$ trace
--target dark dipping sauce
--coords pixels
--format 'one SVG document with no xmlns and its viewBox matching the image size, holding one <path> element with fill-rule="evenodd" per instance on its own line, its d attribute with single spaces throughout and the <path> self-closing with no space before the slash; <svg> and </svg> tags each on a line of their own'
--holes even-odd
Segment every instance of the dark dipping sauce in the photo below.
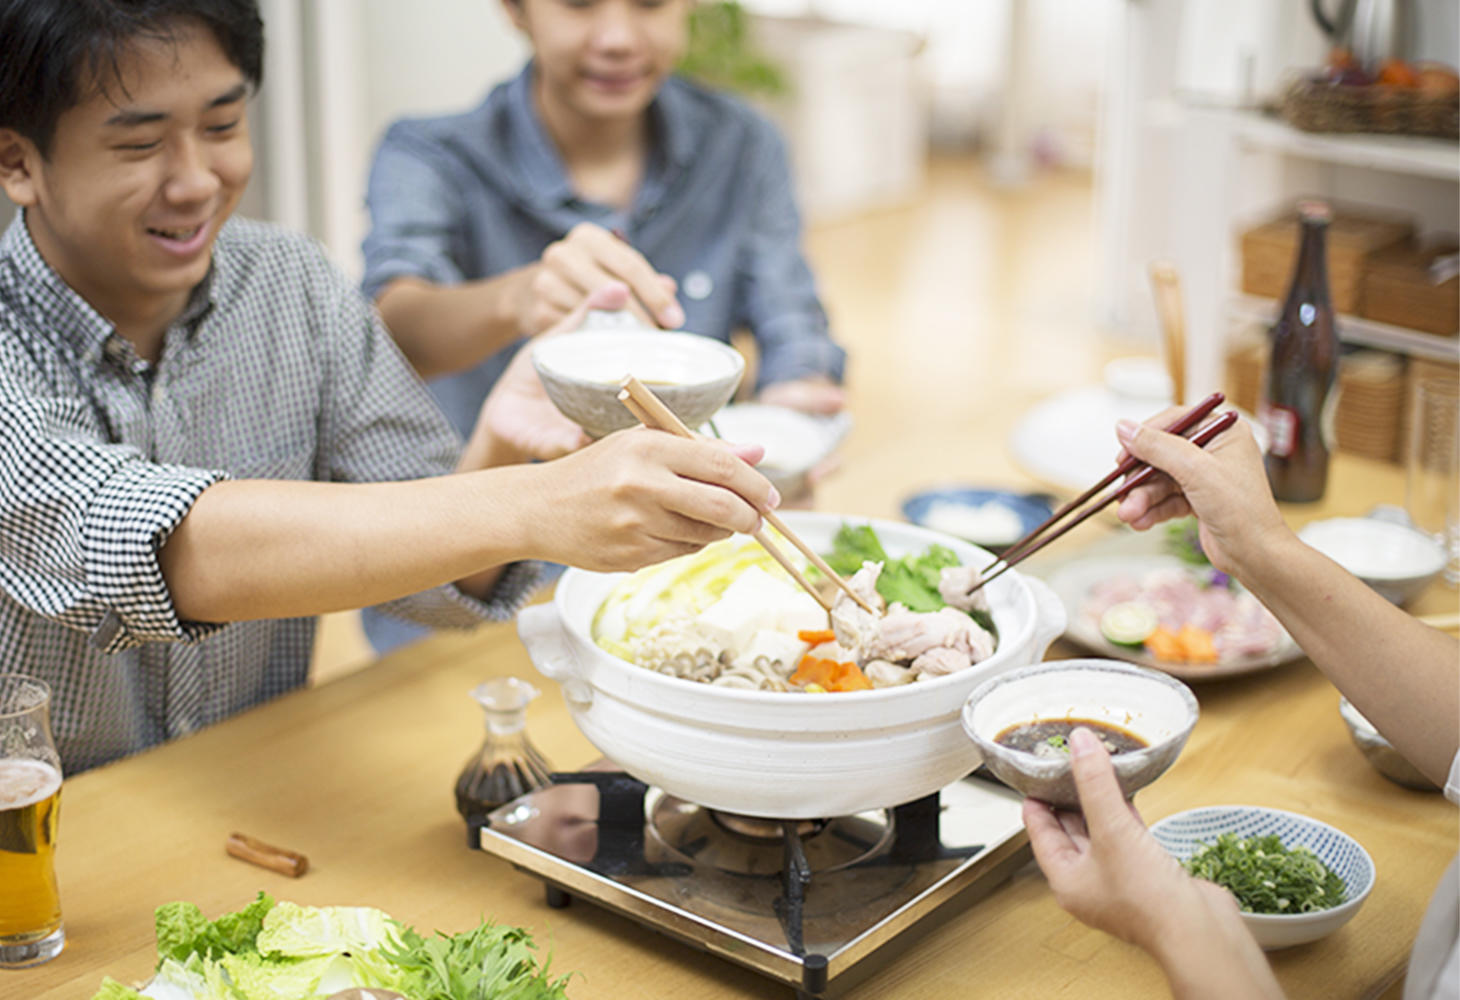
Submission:
<svg viewBox="0 0 1460 1000">
<path fill-rule="evenodd" d="M 1097 736 L 1110 754 L 1115 755 L 1147 747 L 1149 743 L 1134 734 L 1111 724 L 1088 719 L 1062 718 L 1021 723 L 1006 728 L 994 738 L 997 744 L 1040 757 L 1067 757 L 1069 753 L 1069 736 L 1073 729 L 1079 727 L 1087 728 Z"/>
</svg>

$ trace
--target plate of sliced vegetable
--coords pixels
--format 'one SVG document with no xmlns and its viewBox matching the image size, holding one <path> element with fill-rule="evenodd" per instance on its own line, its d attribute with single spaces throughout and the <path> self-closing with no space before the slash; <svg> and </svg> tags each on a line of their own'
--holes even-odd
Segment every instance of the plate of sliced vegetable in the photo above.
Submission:
<svg viewBox="0 0 1460 1000">
<path fill-rule="evenodd" d="M 440 932 L 428 937 L 375 908 L 359 906 L 302 906 L 261 893 L 245 907 L 210 920 L 192 903 L 176 902 L 160 905 L 154 914 L 158 956 L 155 976 L 136 988 L 106 977 L 91 1000 L 298 1000 L 317 997 L 332 1000 L 460 1000 L 477 997 L 511 997 L 515 1000 L 564 1000 L 569 977 L 550 974 L 548 958 L 539 954 L 530 935 L 520 928 L 490 923 L 453 935 Z"/>
<path fill-rule="evenodd" d="M 1077 560 L 1058 566 L 1045 579 L 1065 605 L 1068 615 L 1067 638 L 1096 653 L 1159 669 L 1188 681 L 1223 678 L 1272 668 L 1304 655 L 1274 616 L 1233 579 L 1203 562 L 1194 562 L 1170 554 L 1100 556 Z"/>
</svg>

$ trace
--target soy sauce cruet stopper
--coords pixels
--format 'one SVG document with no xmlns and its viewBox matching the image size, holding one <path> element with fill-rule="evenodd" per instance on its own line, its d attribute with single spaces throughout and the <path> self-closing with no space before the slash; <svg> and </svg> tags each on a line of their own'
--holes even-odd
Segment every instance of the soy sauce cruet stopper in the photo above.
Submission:
<svg viewBox="0 0 1460 1000">
<path fill-rule="evenodd" d="M 531 743 L 526 732 L 526 709 L 541 693 L 532 685 L 516 676 L 486 680 L 471 691 L 471 695 L 484 709 L 486 733 L 479 751 L 469 759 L 458 778 L 455 791 L 458 810 L 471 826 L 481 825 L 492 810 L 533 790 L 550 784 L 551 769 L 544 757 Z"/>
</svg>

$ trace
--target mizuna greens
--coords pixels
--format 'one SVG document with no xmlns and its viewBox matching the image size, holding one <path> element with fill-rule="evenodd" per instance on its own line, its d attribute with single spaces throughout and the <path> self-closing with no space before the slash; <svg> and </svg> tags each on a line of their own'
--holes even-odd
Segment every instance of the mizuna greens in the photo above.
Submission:
<svg viewBox="0 0 1460 1000">
<path fill-rule="evenodd" d="M 154 980 L 139 992 L 108 977 L 91 1000 L 315 1000 L 352 987 L 392 990 L 412 1000 L 565 1000 L 568 977 L 550 979 L 547 959 L 539 967 L 532 938 L 522 929 L 486 923 L 457 935 L 438 934 L 428 938 L 370 907 L 310 907 L 274 900 L 262 891 L 257 899 L 239 911 L 209 921 L 193 903 L 167 903 L 155 911 L 159 960 Z"/>
</svg>

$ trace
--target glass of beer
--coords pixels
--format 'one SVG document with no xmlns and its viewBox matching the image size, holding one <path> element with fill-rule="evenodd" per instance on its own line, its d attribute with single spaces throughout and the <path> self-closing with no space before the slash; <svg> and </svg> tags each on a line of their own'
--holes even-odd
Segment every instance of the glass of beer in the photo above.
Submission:
<svg viewBox="0 0 1460 1000">
<path fill-rule="evenodd" d="M 62 772 L 49 725 L 50 688 L 41 681 L 18 673 L 0 673 L 0 968 L 18 968 L 47 961 L 62 951 L 64 936 L 54 864 Z"/>
</svg>

